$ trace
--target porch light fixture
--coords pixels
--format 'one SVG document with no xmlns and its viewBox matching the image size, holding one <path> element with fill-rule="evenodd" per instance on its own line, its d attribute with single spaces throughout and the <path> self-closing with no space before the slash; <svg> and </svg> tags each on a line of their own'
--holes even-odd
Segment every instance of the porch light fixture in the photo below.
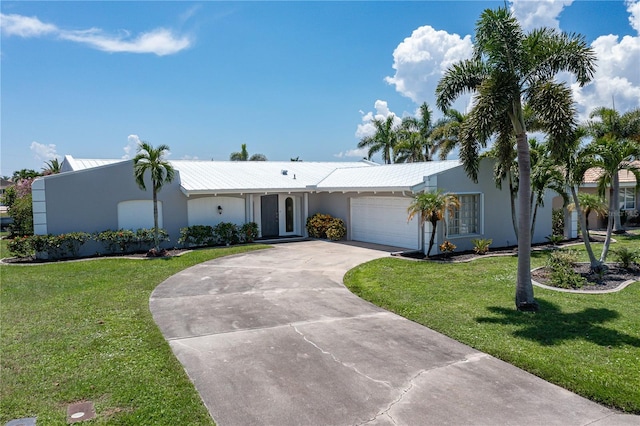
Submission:
<svg viewBox="0 0 640 426">
<path fill-rule="evenodd" d="M 221 215 L 223 213 L 223 209 L 222 206 L 219 205 L 217 208 L 219 214 Z"/>
</svg>

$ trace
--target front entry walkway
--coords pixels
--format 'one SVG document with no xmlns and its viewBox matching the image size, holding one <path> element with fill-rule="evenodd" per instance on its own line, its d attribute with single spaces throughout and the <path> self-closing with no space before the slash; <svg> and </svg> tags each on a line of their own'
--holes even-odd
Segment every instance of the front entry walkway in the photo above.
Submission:
<svg viewBox="0 0 640 426">
<path fill-rule="evenodd" d="M 358 264 L 388 255 L 389 251 L 324 241 L 306 241 L 277 245 L 271 249 L 209 261 L 183 271 L 160 284 L 151 296 L 150 307 L 154 318 L 196 387 L 215 421 L 221 426 L 244 425 L 505 425 L 601 425 L 639 424 L 639 417 L 619 414 L 419 325 L 365 302 L 348 291 L 342 283 L 343 273 Z"/>
</svg>

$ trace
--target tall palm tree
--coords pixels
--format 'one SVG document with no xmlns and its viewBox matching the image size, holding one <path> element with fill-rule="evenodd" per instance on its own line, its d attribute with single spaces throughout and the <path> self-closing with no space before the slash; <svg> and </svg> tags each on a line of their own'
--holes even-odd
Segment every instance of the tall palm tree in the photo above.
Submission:
<svg viewBox="0 0 640 426">
<path fill-rule="evenodd" d="M 538 208 L 544 206 L 544 195 L 548 189 L 552 190 L 562 197 L 564 204 L 568 203 L 568 196 L 565 187 L 564 175 L 561 169 L 557 166 L 555 161 L 550 154 L 546 143 L 539 144 L 536 139 L 532 138 L 530 142 L 531 172 L 531 191 L 530 206 L 532 213 L 531 230 L 531 234 L 534 235 L 537 214 Z"/>
<path fill-rule="evenodd" d="M 594 74 L 595 54 L 582 36 L 564 34 L 552 28 L 541 28 L 525 34 L 516 18 L 505 7 L 493 10 L 487 9 L 481 15 L 476 25 L 474 52 L 472 59 L 461 61 L 448 68 L 436 89 L 438 107 L 443 111 L 447 110 L 455 99 L 465 92 L 474 92 L 474 103 L 462 133 L 461 146 L 461 158 L 467 173 L 472 179 L 477 180 L 479 149 L 484 147 L 491 136 L 497 134 L 499 140 L 506 123 L 510 124 L 516 140 L 519 175 L 518 204 L 518 268 L 515 301 L 517 310 L 538 310 L 538 305 L 534 298 L 530 272 L 531 266 L 530 250 L 531 246 L 531 213 L 529 207 L 531 184 L 529 147 L 523 105 L 528 104 L 546 127 L 546 131 L 554 141 L 570 133 L 574 123 L 573 106 L 568 88 L 562 83 L 554 81 L 555 75 L 563 70 L 573 73 L 581 87 L 589 82 Z"/>
<path fill-rule="evenodd" d="M 142 190 L 146 190 L 145 175 L 149 170 L 152 187 L 154 226 L 154 246 L 156 251 L 159 251 L 159 232 L 158 219 L 157 194 L 165 184 L 172 182 L 175 176 L 175 171 L 173 167 L 164 157 L 169 148 L 167 145 L 163 144 L 155 148 L 147 142 L 141 142 L 138 147 L 137 154 L 134 158 L 134 173 L 135 181 Z"/>
<path fill-rule="evenodd" d="M 230 161 L 248 161 L 249 157 L 247 146 L 246 144 L 241 144 L 241 151 L 239 152 L 234 152 L 230 154 Z"/>
<path fill-rule="evenodd" d="M 402 123 L 397 131 L 399 141 L 396 147 L 396 154 L 395 162 L 412 162 L 431 161 L 435 152 L 435 147 L 432 135 L 434 128 L 432 121 L 432 112 L 427 103 L 425 101 L 419 108 L 419 114 L 415 117 L 406 117 L 402 119 Z"/>
<path fill-rule="evenodd" d="M 429 257 L 435 239 L 437 222 L 445 218 L 447 213 L 452 217 L 456 208 L 461 207 L 457 197 L 450 193 L 444 193 L 439 190 L 428 192 L 420 193 L 415 196 L 413 201 L 408 208 L 408 222 L 418 213 L 420 216 L 420 220 L 421 226 L 428 221 L 432 224 L 432 230 L 428 250 L 425 256 Z"/>
<path fill-rule="evenodd" d="M 630 149 L 629 157 L 621 158 L 622 162 L 628 161 L 638 156 L 637 151 L 633 153 L 633 146 L 640 147 L 640 107 L 621 115 L 614 109 L 602 107 L 593 111 L 590 115 L 591 119 L 598 118 L 598 120 L 593 120 L 588 123 L 588 130 L 591 136 L 597 139 L 604 138 L 610 139 L 612 142 L 617 141 L 623 144 L 615 147 Z M 612 203 L 615 210 L 613 218 L 613 233 L 624 233 L 618 209 L 619 182 L 617 173 L 614 175 L 602 180 L 604 184 L 609 183 L 612 191 L 611 193 Z"/>
<path fill-rule="evenodd" d="M 600 196 L 604 196 L 608 188 L 612 189 L 609 201 L 609 215 L 606 235 L 602 253 L 600 258 L 600 262 L 605 263 L 611 240 L 611 235 L 614 230 L 614 223 L 616 218 L 619 218 L 619 206 L 618 202 L 619 182 L 618 175 L 619 171 L 626 170 L 630 171 L 635 176 L 636 182 L 640 183 L 640 168 L 632 163 L 633 159 L 640 156 L 640 143 L 630 139 L 615 139 L 608 134 L 593 141 L 585 150 L 586 156 L 590 161 L 590 165 L 597 167 L 601 170 L 601 174 L 598 180 L 598 190 Z M 622 228 L 620 232 L 625 232 Z"/>
<path fill-rule="evenodd" d="M 436 122 L 434 129 L 431 135 L 434 141 L 434 151 L 439 151 L 439 160 L 446 160 L 448 155 L 457 147 L 459 147 L 460 134 L 462 126 L 467 118 L 467 114 L 462 113 L 452 108 L 448 108 L 444 113 L 444 117 Z"/>
<path fill-rule="evenodd" d="M 596 214 L 596 216 L 604 216 L 608 211 L 608 207 L 600 196 L 595 194 L 580 192 L 576 195 L 579 201 L 578 206 L 574 203 L 570 203 L 567 207 L 569 211 L 573 211 L 577 208 L 581 210 L 585 217 L 586 226 L 584 232 L 584 238 L 589 238 L 589 216 L 592 212 Z"/>
<path fill-rule="evenodd" d="M 398 141 L 398 135 L 394 125 L 395 115 L 391 114 L 385 120 L 375 119 L 372 122 L 375 127 L 375 135 L 363 137 L 358 144 L 358 148 L 363 148 L 368 147 L 368 159 L 371 159 L 373 155 L 381 151 L 382 151 L 382 159 L 387 164 L 391 164 L 393 159 L 393 153 Z"/>
</svg>

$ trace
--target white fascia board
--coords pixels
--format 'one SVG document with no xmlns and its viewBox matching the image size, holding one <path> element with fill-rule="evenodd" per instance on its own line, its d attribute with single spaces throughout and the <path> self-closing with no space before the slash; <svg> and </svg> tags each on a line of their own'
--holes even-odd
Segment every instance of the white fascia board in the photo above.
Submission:
<svg viewBox="0 0 640 426">
<path fill-rule="evenodd" d="M 406 187 L 401 187 L 330 187 L 332 188 L 327 187 L 315 188 L 314 191 L 317 192 L 355 192 L 359 193 L 370 192 L 410 192 L 413 190 L 412 187 Z"/>
<path fill-rule="evenodd" d="M 216 189 L 194 190 L 188 190 L 181 185 L 180 190 L 188 197 L 195 195 L 212 195 L 235 194 L 260 194 L 271 193 L 269 194 L 278 193 L 304 193 L 312 191 L 314 189 L 304 188 L 270 188 L 258 189 L 254 188 L 248 189 Z"/>
</svg>

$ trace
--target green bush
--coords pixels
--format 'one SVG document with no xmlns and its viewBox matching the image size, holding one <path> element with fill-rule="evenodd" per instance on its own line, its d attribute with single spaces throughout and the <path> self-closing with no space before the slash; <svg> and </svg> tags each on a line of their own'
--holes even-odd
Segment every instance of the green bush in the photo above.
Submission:
<svg viewBox="0 0 640 426">
<path fill-rule="evenodd" d="M 560 234 L 552 234 L 552 235 L 545 237 L 553 246 L 556 246 L 563 241 L 564 241 L 564 235 Z"/>
<path fill-rule="evenodd" d="M 471 241 L 473 245 L 473 249 L 475 253 L 479 255 L 483 255 L 487 253 L 489 251 L 489 247 L 492 243 L 492 239 L 472 239 Z"/>
<path fill-rule="evenodd" d="M 564 211 L 561 207 L 560 209 L 552 209 L 552 235 L 564 235 Z"/>
<path fill-rule="evenodd" d="M 338 218 L 333 218 L 329 226 L 326 231 L 326 237 L 330 240 L 335 241 L 342 240 L 346 235 L 346 227 L 343 220 Z"/>
<path fill-rule="evenodd" d="M 33 223 L 32 195 L 30 193 L 22 197 L 17 198 L 13 204 L 8 210 L 9 215 L 13 218 L 13 223 L 8 227 L 11 236 L 18 236 L 33 235 L 34 230 Z"/>
<path fill-rule="evenodd" d="M 187 247 L 197 246 L 212 246 L 217 244 L 217 239 L 214 233 L 214 229 L 212 226 L 204 225 L 194 225 L 180 229 L 180 236 L 177 242 Z"/>
<path fill-rule="evenodd" d="M 21 257 L 22 258 L 31 256 L 35 254 L 32 244 L 30 240 L 30 236 L 23 236 L 21 237 L 15 237 L 9 241 L 7 247 L 11 254 L 17 257 Z"/>
<path fill-rule="evenodd" d="M 258 235 L 259 231 L 258 224 L 254 222 L 250 222 L 242 225 L 239 230 L 241 242 L 249 243 L 254 242 Z"/>
<path fill-rule="evenodd" d="M 102 243 L 107 253 L 118 254 L 131 253 L 137 251 L 142 251 L 150 249 L 154 243 L 154 229 L 141 229 L 135 231 L 120 229 L 115 231 L 111 230 L 107 230 L 93 234 L 93 239 L 98 242 Z M 160 242 L 169 241 L 168 233 L 163 229 L 159 229 L 158 236 Z"/>
<path fill-rule="evenodd" d="M 215 226 L 213 230 L 215 237 L 225 245 L 235 244 L 239 243 L 240 239 L 239 229 L 237 225 L 229 222 L 221 222 Z"/>
<path fill-rule="evenodd" d="M 622 267 L 626 269 L 630 269 L 634 264 L 640 262 L 640 252 L 636 250 L 632 250 L 626 247 L 621 247 L 615 250 L 612 250 L 615 259 L 618 264 Z"/>
<path fill-rule="evenodd" d="M 26 257 L 34 255 L 38 253 L 46 253 L 49 259 L 60 259 L 73 257 L 77 257 L 81 246 L 91 239 L 91 235 L 83 232 L 75 232 L 59 235 L 36 235 L 20 237 L 15 238 L 9 243 L 8 247 L 11 253 L 18 257 Z"/>
<path fill-rule="evenodd" d="M 342 219 L 332 217 L 331 215 L 318 213 L 306 219 L 306 225 L 307 231 L 310 237 L 315 238 L 327 238 L 331 240 L 338 240 L 343 239 L 346 235 L 346 227 Z"/>
<path fill-rule="evenodd" d="M 574 272 L 574 267 L 578 259 L 578 252 L 570 250 L 559 250 L 551 253 L 547 261 L 547 266 L 550 270 L 550 284 L 555 287 L 562 288 L 579 288 L 588 283 L 587 280 L 578 273 Z"/>
</svg>

